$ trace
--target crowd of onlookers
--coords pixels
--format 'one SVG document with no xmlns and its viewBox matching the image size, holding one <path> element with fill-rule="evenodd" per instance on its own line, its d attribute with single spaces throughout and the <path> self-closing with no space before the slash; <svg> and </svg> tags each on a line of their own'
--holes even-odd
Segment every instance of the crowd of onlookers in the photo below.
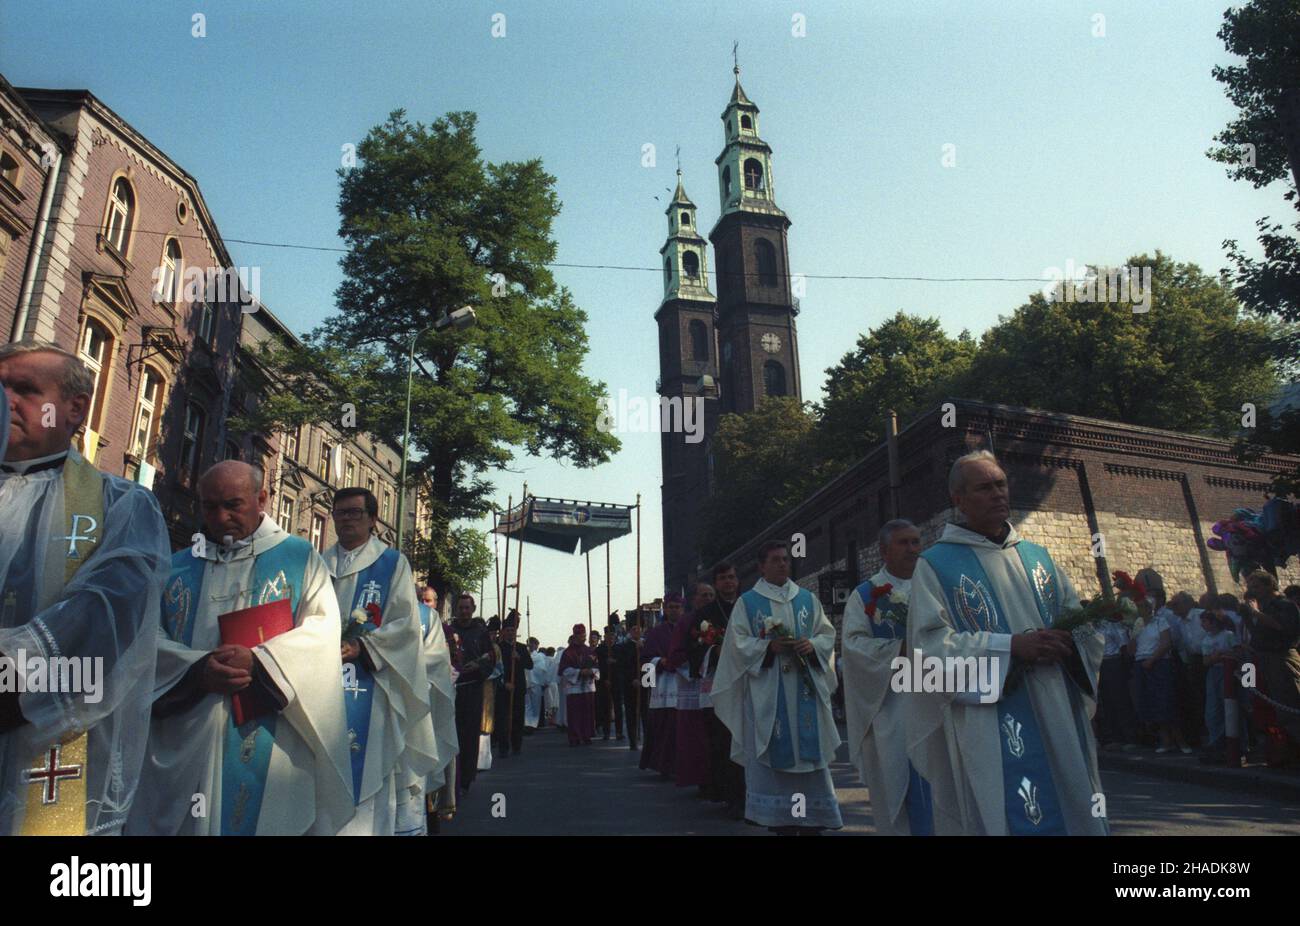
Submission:
<svg viewBox="0 0 1300 926">
<path fill-rule="evenodd" d="M 1206 592 L 1197 598 L 1182 590 L 1167 599 L 1163 581 L 1153 570 L 1142 570 L 1120 600 L 1121 607 L 1100 626 L 1105 642 L 1095 726 L 1102 749 L 1131 751 L 1154 745 L 1156 753 L 1199 751 L 1202 763 L 1239 765 L 1249 751 L 1258 750 L 1270 766 L 1300 764 L 1300 586 L 1291 585 L 1281 594 L 1276 577 L 1262 570 L 1246 575 L 1244 597 Z"/>
</svg>

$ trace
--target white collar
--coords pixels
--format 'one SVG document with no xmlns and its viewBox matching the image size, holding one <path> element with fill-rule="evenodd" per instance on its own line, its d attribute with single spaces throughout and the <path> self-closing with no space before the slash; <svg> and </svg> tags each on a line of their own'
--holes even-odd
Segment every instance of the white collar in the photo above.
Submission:
<svg viewBox="0 0 1300 926">
<path fill-rule="evenodd" d="M 248 537 L 233 541 L 228 548 L 218 541 L 205 537 L 204 554 L 201 558 L 223 564 L 246 558 L 253 558 L 278 544 L 289 536 L 278 523 L 263 512 L 259 525 Z"/>
<path fill-rule="evenodd" d="M 760 576 L 753 589 L 765 597 L 780 602 L 789 602 L 795 598 L 800 589 L 792 580 L 788 579 L 783 586 L 775 586 Z"/>
<path fill-rule="evenodd" d="M 337 542 L 325 552 L 324 558 L 332 577 L 339 578 L 359 572 L 369 566 L 382 554 L 386 547 L 382 542 L 372 535 L 366 542 L 351 550 L 346 550 Z"/>
</svg>

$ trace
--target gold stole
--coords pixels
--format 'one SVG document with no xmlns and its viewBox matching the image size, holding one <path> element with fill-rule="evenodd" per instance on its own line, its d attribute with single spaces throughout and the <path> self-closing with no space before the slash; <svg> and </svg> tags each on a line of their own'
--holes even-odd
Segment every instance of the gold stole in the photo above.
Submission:
<svg viewBox="0 0 1300 926">
<path fill-rule="evenodd" d="M 34 759 L 21 778 L 27 793 L 21 835 L 84 835 L 86 826 L 86 800 L 88 769 L 87 734 L 83 731 L 49 748 Z M 55 548 L 64 554 L 64 586 L 69 583 L 78 569 L 96 549 L 104 527 L 103 479 L 98 470 L 75 452 L 71 452 L 63 465 L 65 524 L 68 536 L 54 539 L 69 542 L 67 548 L 59 544 Z"/>
</svg>

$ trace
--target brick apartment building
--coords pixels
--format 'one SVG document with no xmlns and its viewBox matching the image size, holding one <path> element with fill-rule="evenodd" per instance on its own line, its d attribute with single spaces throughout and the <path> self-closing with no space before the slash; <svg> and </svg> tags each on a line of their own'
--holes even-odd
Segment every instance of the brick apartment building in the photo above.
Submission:
<svg viewBox="0 0 1300 926">
<path fill-rule="evenodd" d="M 104 471 L 149 485 L 158 497 L 175 547 L 187 544 L 201 522 L 195 485 L 200 473 L 220 459 L 240 459 L 262 465 L 271 497 L 267 511 L 322 550 L 335 540 L 328 512 L 333 489 L 348 484 L 370 486 L 379 499 L 385 540 L 393 540 L 400 452 L 365 435 L 340 433 L 326 425 L 291 435 L 240 434 L 227 427 L 230 418 L 256 401 L 259 390 L 276 389 L 251 357 L 259 340 L 294 336 L 246 290 L 194 178 L 89 91 L 15 88 L 0 77 L 0 331 L 10 341 L 34 339 L 52 342 L 80 356 L 96 379 L 88 424 L 76 442 L 84 455 Z M 323 448 L 338 465 L 333 473 L 317 465 Z"/>
</svg>

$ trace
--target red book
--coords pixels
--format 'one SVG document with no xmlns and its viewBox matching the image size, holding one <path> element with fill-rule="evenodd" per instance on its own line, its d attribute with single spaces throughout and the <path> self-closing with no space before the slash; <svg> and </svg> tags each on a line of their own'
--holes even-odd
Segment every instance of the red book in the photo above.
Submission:
<svg viewBox="0 0 1300 926">
<path fill-rule="evenodd" d="M 294 628 L 294 618 L 290 599 L 282 599 L 261 605 L 227 613 L 218 617 L 221 643 L 239 645 L 251 649 L 272 638 Z M 238 727 L 251 719 L 272 712 L 274 708 L 268 699 L 257 694 L 254 686 L 231 695 L 235 722 Z"/>
</svg>

